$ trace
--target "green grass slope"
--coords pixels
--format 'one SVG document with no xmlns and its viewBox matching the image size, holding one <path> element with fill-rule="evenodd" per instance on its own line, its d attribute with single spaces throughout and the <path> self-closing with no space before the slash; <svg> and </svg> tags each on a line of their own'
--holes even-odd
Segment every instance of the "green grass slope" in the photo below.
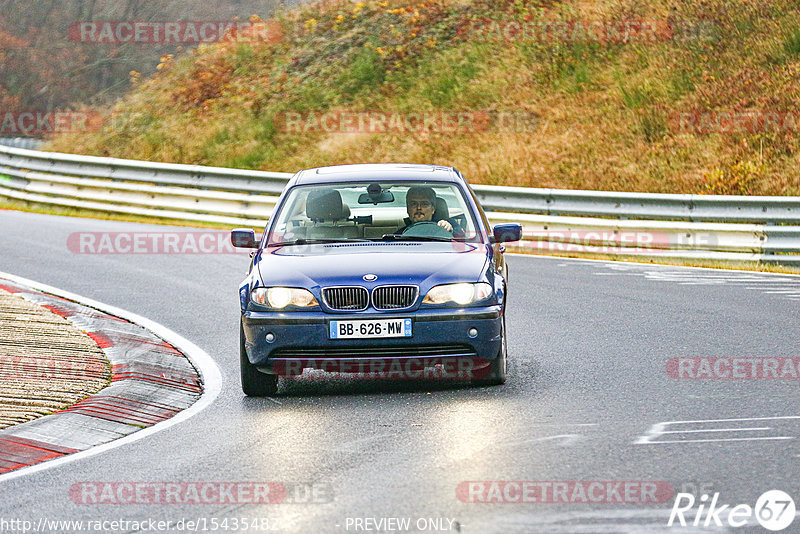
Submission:
<svg viewBox="0 0 800 534">
<path fill-rule="evenodd" d="M 134 72 L 132 90 L 111 109 L 102 110 L 105 127 L 98 132 L 59 136 L 50 142 L 53 150 L 138 159 L 283 171 L 328 164 L 401 161 L 456 165 L 473 183 L 562 188 L 683 193 L 800 195 L 798 132 L 784 114 L 779 127 L 753 131 L 701 132 L 680 130 L 680 112 L 790 112 L 797 112 L 800 83 L 800 6 L 794 0 L 651 0 L 605 0 L 537 3 L 523 0 L 341 1 L 318 2 L 282 12 L 275 17 L 286 33 L 278 43 L 228 42 L 205 46 L 175 58 L 164 57 L 154 78 L 139 81 Z M 484 112 L 490 118 L 506 112 L 536 118 L 523 129 L 509 131 L 491 123 L 478 131 L 290 132 L 283 127 L 282 113 L 377 111 L 385 113 Z M 490 16 L 506 25 L 512 21 L 565 21 L 572 32 L 576 22 L 654 21 L 657 38 L 602 42 L 573 35 L 505 39 L 481 22 Z"/>
</svg>

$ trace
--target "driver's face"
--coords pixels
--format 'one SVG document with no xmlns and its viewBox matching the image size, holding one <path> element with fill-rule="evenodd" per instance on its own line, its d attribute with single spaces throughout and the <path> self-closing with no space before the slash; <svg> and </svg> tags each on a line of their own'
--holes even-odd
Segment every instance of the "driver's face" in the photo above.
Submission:
<svg viewBox="0 0 800 534">
<path fill-rule="evenodd" d="M 414 223 L 425 221 L 431 221 L 435 210 L 434 206 L 427 197 L 412 195 L 407 198 L 407 211 L 410 219 Z"/>
</svg>

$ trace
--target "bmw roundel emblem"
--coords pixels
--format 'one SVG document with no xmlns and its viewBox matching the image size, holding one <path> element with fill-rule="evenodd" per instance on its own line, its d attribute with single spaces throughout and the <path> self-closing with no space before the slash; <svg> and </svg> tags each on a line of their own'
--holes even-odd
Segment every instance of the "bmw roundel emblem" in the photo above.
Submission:
<svg viewBox="0 0 800 534">
<path fill-rule="evenodd" d="M 377 280 L 378 276 L 374 274 L 367 274 L 363 276 L 363 280 L 369 282 L 371 282 Z"/>
</svg>

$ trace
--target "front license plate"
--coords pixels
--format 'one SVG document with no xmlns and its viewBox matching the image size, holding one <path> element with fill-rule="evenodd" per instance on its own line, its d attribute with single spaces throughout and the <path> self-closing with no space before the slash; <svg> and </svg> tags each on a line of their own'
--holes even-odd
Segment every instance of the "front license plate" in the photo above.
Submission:
<svg viewBox="0 0 800 534">
<path fill-rule="evenodd" d="M 401 318 L 397 319 L 359 320 L 335 321 L 330 321 L 329 334 L 330 339 L 354 339 L 377 338 L 408 337 L 412 337 L 412 320 L 409 318 Z"/>
</svg>

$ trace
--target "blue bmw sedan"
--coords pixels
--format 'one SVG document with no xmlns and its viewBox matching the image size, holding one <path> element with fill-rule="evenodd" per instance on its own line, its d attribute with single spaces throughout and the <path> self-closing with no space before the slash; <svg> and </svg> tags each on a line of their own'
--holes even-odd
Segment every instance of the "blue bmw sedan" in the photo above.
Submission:
<svg viewBox="0 0 800 534">
<path fill-rule="evenodd" d="M 508 277 L 503 242 L 520 240 L 521 225 L 503 224 L 491 227 L 471 188 L 458 170 L 443 166 L 399 164 L 371 164 L 327 167 L 300 171 L 290 179 L 260 240 L 251 229 L 234 229 L 231 236 L 233 246 L 256 249 L 248 276 L 240 285 L 241 326 L 240 356 L 242 391 L 251 396 L 273 395 L 277 390 L 279 377 L 296 377 L 308 369 L 373 377 L 402 378 L 467 378 L 477 385 L 503 384 L 506 377 L 506 338 L 505 311 Z"/>
</svg>

